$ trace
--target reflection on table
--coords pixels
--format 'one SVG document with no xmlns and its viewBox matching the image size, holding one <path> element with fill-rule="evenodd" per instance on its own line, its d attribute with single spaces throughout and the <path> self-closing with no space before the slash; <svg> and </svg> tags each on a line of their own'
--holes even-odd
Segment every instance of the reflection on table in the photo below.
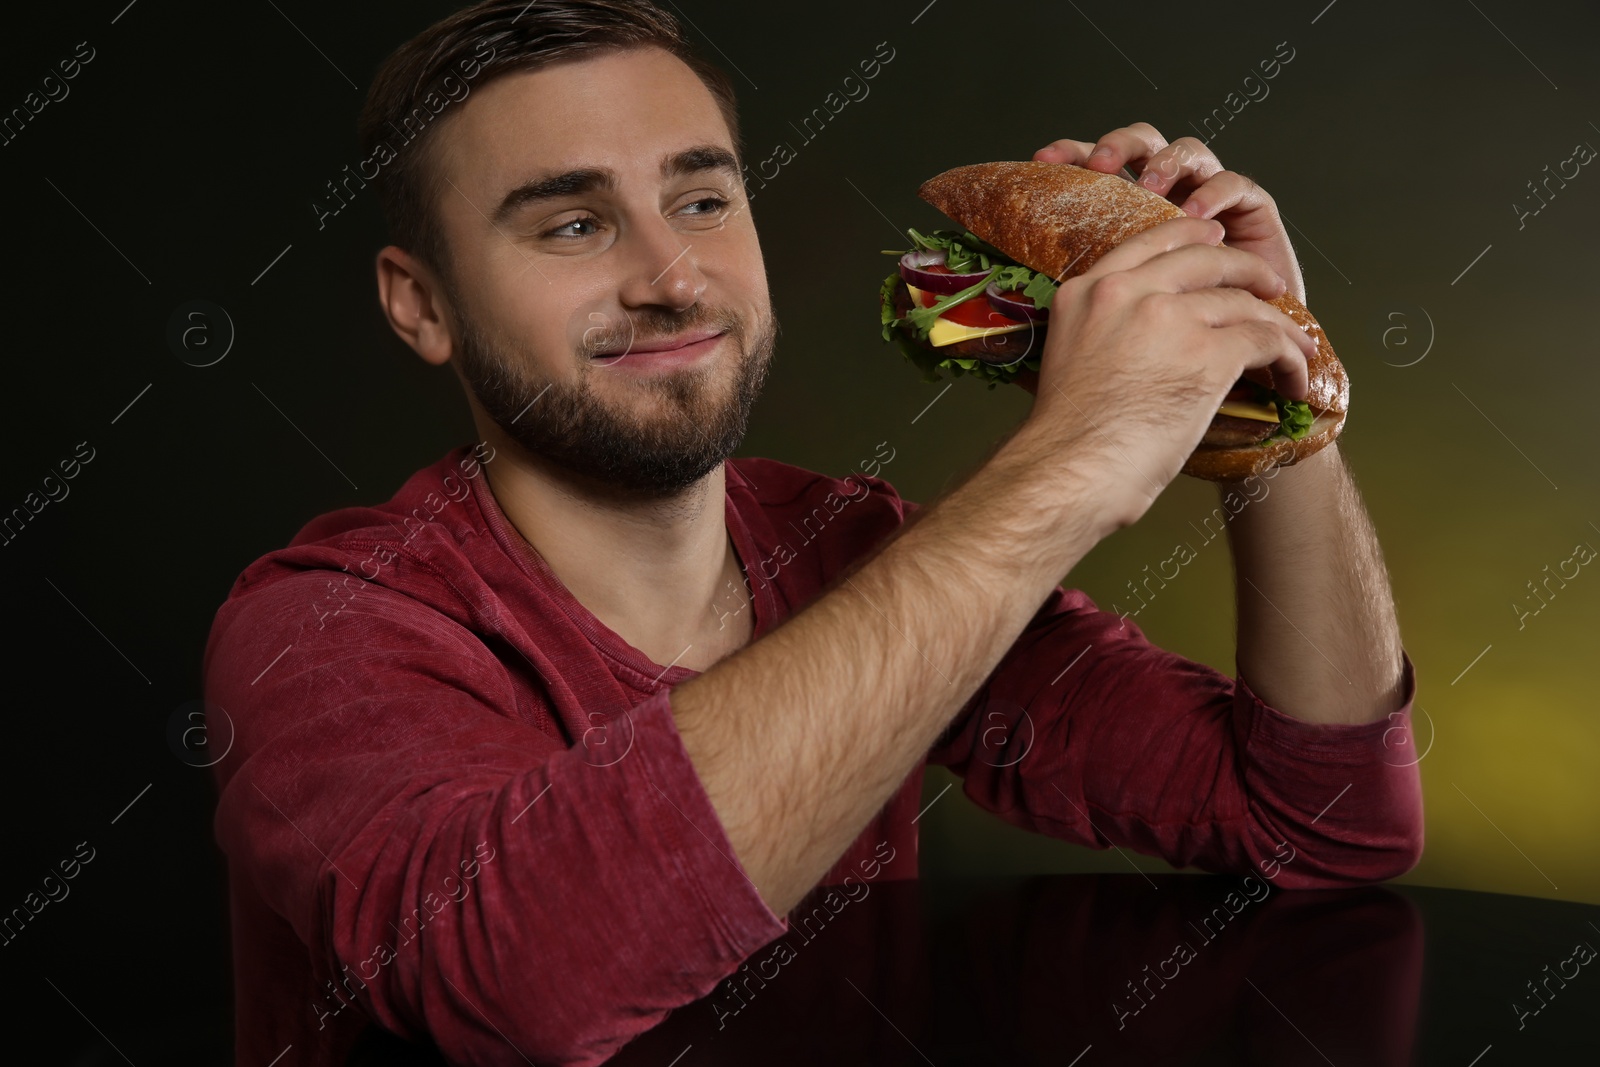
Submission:
<svg viewBox="0 0 1600 1067">
<path fill-rule="evenodd" d="M 618 1067 L 837 1064 L 911 1065 L 1280 1064 L 1389 1065 L 1447 1063 L 1485 1067 L 1600 1051 L 1600 981 L 1572 962 L 1576 946 L 1600 944 L 1600 909 L 1565 902 L 1406 886 L 1284 892 L 1263 878 L 1132 874 L 893 882 L 816 889 L 790 915 L 790 931 L 756 953 L 708 996 L 680 1008 L 609 1060 Z M 352 1064 L 443 1062 L 374 1028 Z"/>
</svg>

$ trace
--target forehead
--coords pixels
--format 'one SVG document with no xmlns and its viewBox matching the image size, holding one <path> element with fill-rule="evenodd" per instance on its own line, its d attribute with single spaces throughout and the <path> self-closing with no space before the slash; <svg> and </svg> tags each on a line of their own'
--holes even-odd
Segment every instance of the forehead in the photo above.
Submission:
<svg viewBox="0 0 1600 1067">
<path fill-rule="evenodd" d="M 473 92 L 456 114 L 456 121 L 441 128 L 437 161 L 441 171 L 463 190 L 469 184 L 481 192 L 502 190 L 536 170 L 559 170 L 588 166 L 611 168 L 626 176 L 630 168 L 654 178 L 658 160 L 668 152 L 692 143 L 720 144 L 732 149 L 731 138 L 715 98 L 686 63 L 657 47 L 643 47 L 563 60 L 529 71 L 505 75 Z"/>
</svg>

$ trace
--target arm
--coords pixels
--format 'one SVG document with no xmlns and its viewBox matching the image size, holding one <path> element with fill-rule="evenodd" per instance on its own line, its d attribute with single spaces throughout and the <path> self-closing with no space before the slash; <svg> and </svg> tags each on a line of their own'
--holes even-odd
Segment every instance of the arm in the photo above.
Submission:
<svg viewBox="0 0 1600 1067">
<path fill-rule="evenodd" d="M 1400 646 L 1392 603 L 1375 539 L 1334 446 L 1314 458 L 1242 487 L 1253 502 L 1271 479 L 1277 502 L 1250 503 L 1232 536 L 1240 579 L 1240 674 L 1235 684 L 1208 669 L 1149 647 L 1135 626 L 1131 643 L 1085 600 L 1088 611 L 1048 611 L 931 757 L 962 772 L 969 797 L 1018 825 L 1101 847 L 1121 841 L 1174 862 L 1230 871 L 1263 864 L 1264 844 L 1305 845 L 1311 853 L 1282 884 L 1309 885 L 1388 877 L 1414 867 L 1423 839 L 1420 781 L 1408 726 L 1415 674 Z M 1129 165 L 1145 187 L 1179 202 L 1188 216 L 1221 222 L 1230 246 L 1270 266 L 1279 282 L 1263 299 L 1288 291 L 1305 301 L 1298 266 L 1273 200 L 1249 178 L 1229 171 L 1194 137 L 1169 143 L 1149 124 L 1137 123 L 1102 137 L 1098 145 L 1062 139 L 1034 154 L 1036 159 L 1074 163 L 1112 173 Z M 1151 457 L 1144 440 L 1125 433 L 1115 452 L 1144 456 L 1123 469 L 1126 486 L 1164 485 L 1173 473 L 1170 453 Z M 1187 367 L 1197 349 L 1171 336 L 1165 357 L 1138 380 L 1144 396 Z M 1054 674 L 1082 651 L 1087 658 L 1075 671 L 1089 676 L 1060 693 L 1038 679 L 1041 669 Z M 1024 747 L 1036 730 L 1052 742 L 1041 759 L 985 750 L 987 739 Z M 1303 395 L 1303 366 L 1274 365 L 1271 379 L 1288 397 Z M 1020 382 L 1042 402 L 1053 398 L 1042 377 Z M 1073 413 L 1100 408 L 1077 398 L 1093 393 L 1065 389 Z M 1337 646 L 1326 658 L 1311 655 L 1306 642 Z M 1066 797 L 1056 779 L 1064 773 L 1078 796 Z M 1200 437 L 1191 431 L 1179 449 L 1186 456 Z M 1078 741 L 1078 755 L 1063 751 L 1069 733 Z M 1110 444 L 1123 424 L 1096 435 Z M 1168 463 L 1152 478 L 1150 458 Z M 1259 679 L 1265 703 L 1246 679 Z M 1226 501 L 1242 486 L 1223 486 Z"/>
<path fill-rule="evenodd" d="M 1380 721 L 1401 705 L 1401 649 L 1392 598 L 1379 547 L 1355 487 L 1335 444 L 1293 467 L 1269 472 L 1271 493 L 1258 493 L 1252 482 L 1222 484 L 1224 500 L 1246 489 L 1250 502 L 1229 526 L 1237 579 L 1239 669 L 1269 702 L 1309 722 L 1358 723 Z M 1141 122 L 1107 133 L 1097 144 L 1061 139 L 1035 153 L 1035 159 L 1071 162 L 1112 174 L 1125 166 L 1137 171 L 1139 184 L 1178 203 L 1188 215 L 1222 222 L 1230 246 L 1261 257 L 1284 281 L 1287 290 L 1303 303 L 1307 297 L 1298 262 L 1274 199 L 1246 175 L 1225 170 L 1216 155 L 1198 139 L 1184 136 L 1169 144 L 1153 126 Z M 1288 396 L 1301 395 L 1275 378 L 1273 383 Z"/>
<path fill-rule="evenodd" d="M 1397 876 L 1415 867 L 1423 846 L 1422 802 L 1416 752 L 1407 728 L 1415 685 L 1409 659 L 1404 659 L 1403 705 L 1393 721 L 1330 725 L 1305 722 L 1264 703 L 1246 682 L 1151 644 L 1136 624 L 1114 612 L 1102 611 L 1081 591 L 1058 589 L 929 756 L 928 762 L 947 766 L 963 778 L 963 792 L 977 805 L 1020 828 L 1095 849 L 1123 846 L 1174 865 L 1275 880 L 1281 888 L 1325 888 L 1369 883 Z"/>
<path fill-rule="evenodd" d="M 1020 633 L 1059 579 L 1109 531 L 1089 480 L 1078 475 L 1060 448 L 1060 436 L 1026 425 L 960 486 L 907 521 L 869 558 L 842 573 L 820 596 L 761 639 L 672 690 L 671 703 L 680 734 L 744 868 L 774 912 L 786 912 L 817 882 L 924 757 L 930 746 Z"/>
<path fill-rule="evenodd" d="M 754 951 L 786 930 L 728 855 L 729 846 L 675 732 L 665 690 L 630 708 L 627 757 L 565 741 L 534 724 L 540 714 L 485 643 L 497 636 L 492 618 L 478 631 L 385 587 L 369 585 L 325 628 L 296 629 L 332 569 L 281 579 L 223 607 L 206 656 L 206 697 L 229 712 L 235 744 L 215 768 L 220 792 L 214 826 L 236 890 L 260 901 L 249 911 L 279 915 L 294 932 L 252 929 L 252 959 L 260 962 L 260 938 L 271 938 L 272 967 L 300 966 L 293 941 L 304 943 L 304 996 L 279 1004 L 278 1030 L 328 1043 L 348 1037 L 359 1014 L 412 1041 L 433 1041 L 451 1063 L 596 1064 L 680 1005 L 704 995 Z M 293 977 L 278 972 L 266 985 L 280 991 Z M 475 607 L 463 601 L 459 617 L 472 618 Z"/>
<path fill-rule="evenodd" d="M 1389 582 L 1378 541 L 1353 480 L 1336 443 L 1294 466 L 1277 470 L 1264 490 L 1247 489 L 1245 483 L 1220 483 L 1225 502 L 1231 492 L 1244 504 L 1227 526 L 1235 565 L 1239 670 L 1265 702 L 1306 721 L 1324 723 L 1364 723 L 1384 720 L 1404 704 L 1401 641 Z"/>
</svg>

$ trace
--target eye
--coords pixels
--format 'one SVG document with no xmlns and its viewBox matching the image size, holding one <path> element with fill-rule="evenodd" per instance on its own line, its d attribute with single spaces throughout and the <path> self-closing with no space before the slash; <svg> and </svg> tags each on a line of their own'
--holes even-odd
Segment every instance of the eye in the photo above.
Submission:
<svg viewBox="0 0 1600 1067">
<path fill-rule="evenodd" d="M 720 197 L 713 196 L 694 201 L 687 205 L 684 210 L 696 216 L 714 215 L 729 206 L 729 201 Z M 698 211 L 688 211 L 697 207 L 703 209 Z"/>
<path fill-rule="evenodd" d="M 580 238 L 594 235 L 592 234 L 598 230 L 585 233 L 574 233 L 566 232 L 572 227 L 587 225 L 599 226 L 599 221 L 591 216 L 584 216 L 573 220 L 545 232 L 543 236 L 563 238 Z"/>
</svg>

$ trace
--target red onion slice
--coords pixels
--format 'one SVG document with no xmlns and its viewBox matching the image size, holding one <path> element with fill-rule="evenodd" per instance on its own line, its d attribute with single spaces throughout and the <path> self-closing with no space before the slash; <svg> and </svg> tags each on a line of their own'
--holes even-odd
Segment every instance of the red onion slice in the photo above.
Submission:
<svg viewBox="0 0 1600 1067">
<path fill-rule="evenodd" d="M 979 271 L 968 273 L 933 272 L 924 268 L 945 265 L 946 251 L 942 249 L 914 250 L 903 255 L 900 261 L 900 273 L 907 283 L 919 289 L 942 295 L 949 295 L 971 287 L 988 275 L 989 271 Z"/>
<path fill-rule="evenodd" d="M 986 289 L 985 294 L 992 307 L 1000 314 L 1013 319 L 1040 322 L 1048 319 L 1049 308 L 1036 306 L 1031 298 L 1024 295 L 1019 291 L 1005 291 L 998 288 L 998 283 L 991 283 Z"/>
</svg>

